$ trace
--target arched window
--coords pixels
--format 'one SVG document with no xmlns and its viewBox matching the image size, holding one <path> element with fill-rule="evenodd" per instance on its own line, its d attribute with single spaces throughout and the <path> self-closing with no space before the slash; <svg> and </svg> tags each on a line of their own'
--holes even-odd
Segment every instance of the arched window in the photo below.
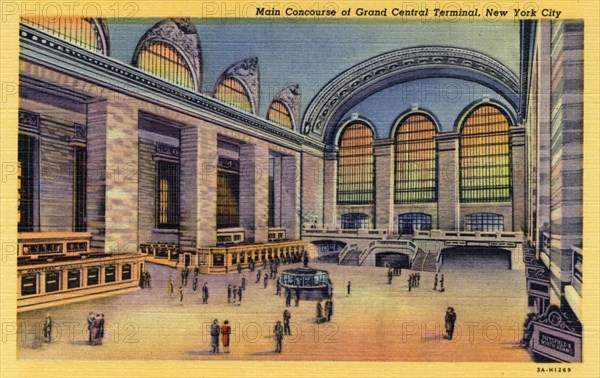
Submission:
<svg viewBox="0 0 600 378">
<path fill-rule="evenodd" d="M 338 171 L 337 178 L 337 204 L 372 204 L 374 201 L 374 169 L 373 146 L 373 132 L 370 127 L 363 123 L 358 122 L 347 127 L 343 132 L 340 138 L 339 145 Z"/>
<path fill-rule="evenodd" d="M 252 106 L 249 94 L 248 93 L 240 81 L 234 78 L 228 77 L 230 78 L 223 78 L 216 87 L 214 93 L 214 97 L 225 102 L 252 113 Z"/>
<path fill-rule="evenodd" d="M 471 111 L 462 123 L 460 134 L 460 201 L 465 202 L 490 202 L 509 201 L 511 197 L 511 165 L 509 130 L 509 121 L 507 117 L 498 107 L 491 105 L 482 105 Z"/>
<path fill-rule="evenodd" d="M 369 219 L 367 214 L 359 213 L 350 213 L 341 215 L 341 229 L 360 229 L 369 228 Z"/>
<path fill-rule="evenodd" d="M 108 49 L 107 32 L 105 24 L 101 20 L 90 18 L 70 17 L 31 16 L 22 18 L 22 22 L 54 35 L 60 38 L 90 50 L 103 54 L 108 55 Z"/>
<path fill-rule="evenodd" d="M 424 213 L 405 213 L 398 215 L 398 228 L 399 234 L 413 234 L 415 230 L 432 230 L 432 216 Z"/>
<path fill-rule="evenodd" d="M 395 139 L 395 203 L 435 202 L 437 198 L 437 178 L 436 155 L 436 126 L 432 119 L 426 114 L 413 114 L 404 119 L 397 129 Z"/>
<path fill-rule="evenodd" d="M 291 115 L 285 104 L 279 101 L 273 101 L 270 106 L 267 115 L 267 119 L 272 121 L 287 128 L 293 129 L 293 123 Z"/>
<path fill-rule="evenodd" d="M 180 52 L 172 45 L 168 43 L 160 41 L 149 41 L 143 45 L 138 54 L 137 59 L 137 67 L 154 75 L 162 78 L 186 88 L 195 89 L 195 81 L 188 63 Z"/>
<path fill-rule="evenodd" d="M 476 213 L 465 216 L 465 229 L 468 231 L 504 231 L 504 218 L 501 214 L 487 213 Z"/>
</svg>

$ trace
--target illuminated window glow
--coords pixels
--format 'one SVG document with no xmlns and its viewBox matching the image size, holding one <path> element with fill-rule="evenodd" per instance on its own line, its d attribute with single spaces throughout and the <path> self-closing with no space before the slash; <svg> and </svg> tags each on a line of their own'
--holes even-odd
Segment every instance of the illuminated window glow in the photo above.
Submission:
<svg viewBox="0 0 600 378">
<path fill-rule="evenodd" d="M 22 17 L 22 22 L 54 35 L 60 38 L 90 50 L 103 53 L 103 46 L 99 42 L 96 28 L 91 19 L 76 17 L 58 17 L 36 16 Z"/>
<path fill-rule="evenodd" d="M 338 204 L 372 204 L 374 201 L 374 169 L 373 146 L 373 133 L 369 126 L 362 123 L 355 123 L 345 129 L 340 139 L 339 146 L 339 150 L 337 184 L 337 200 Z"/>
<path fill-rule="evenodd" d="M 437 177 L 436 154 L 436 127 L 432 119 L 424 114 L 414 114 L 403 120 L 396 133 L 395 146 L 395 203 L 435 202 L 437 198 Z"/>
<path fill-rule="evenodd" d="M 484 105 L 477 108 L 470 113 L 464 121 L 461 128 L 460 147 L 460 198 L 462 202 L 490 202 L 511 201 L 511 171 L 510 166 L 511 162 L 509 132 L 509 120 L 501 110 L 494 106 Z"/>
<path fill-rule="evenodd" d="M 267 119 L 272 121 L 287 128 L 293 129 L 293 124 L 291 115 L 286 106 L 281 102 L 277 101 L 273 101 L 271 104 L 267 114 Z"/>
<path fill-rule="evenodd" d="M 146 43 L 139 53 L 137 61 L 138 68 L 164 79 L 186 88 L 195 89 L 195 82 L 191 71 L 188 64 L 181 53 L 178 52 L 177 49 L 170 44 L 158 41 L 154 41 Z"/>
<path fill-rule="evenodd" d="M 252 108 L 250 97 L 246 90 L 243 86 L 240 81 L 234 78 L 225 78 L 220 81 L 215 90 L 214 97 L 220 100 L 235 106 L 246 111 L 251 112 Z"/>
</svg>

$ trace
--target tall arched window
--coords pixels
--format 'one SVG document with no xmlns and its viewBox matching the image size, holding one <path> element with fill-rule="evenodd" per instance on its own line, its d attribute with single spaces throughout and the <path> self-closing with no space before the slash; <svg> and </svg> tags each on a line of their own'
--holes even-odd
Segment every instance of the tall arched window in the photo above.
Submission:
<svg viewBox="0 0 600 378">
<path fill-rule="evenodd" d="M 340 138 L 339 145 L 338 171 L 337 178 L 337 204 L 372 204 L 374 201 L 374 169 L 373 146 L 373 132 L 370 127 L 363 123 L 358 122 L 347 127 L 343 132 Z"/>
<path fill-rule="evenodd" d="M 437 198 L 437 178 L 436 155 L 436 127 L 434 122 L 428 115 L 419 113 L 411 115 L 404 119 L 398 127 L 395 138 L 395 203 L 435 202 Z"/>
<path fill-rule="evenodd" d="M 160 41 L 149 41 L 143 45 L 139 52 L 137 59 L 137 66 L 141 69 L 161 78 L 165 79 L 183 87 L 195 89 L 195 81 L 188 63 L 180 52 L 172 45 L 168 43 Z"/>
<path fill-rule="evenodd" d="M 293 129 L 293 123 L 291 115 L 285 104 L 279 101 L 273 101 L 270 106 L 267 115 L 267 119 L 272 121 L 287 128 Z"/>
<path fill-rule="evenodd" d="M 511 165 L 509 130 L 509 119 L 498 107 L 491 105 L 481 105 L 470 112 L 464 120 L 461 127 L 460 136 L 460 201 L 465 202 L 490 202 L 509 201 L 511 197 Z"/>
<path fill-rule="evenodd" d="M 100 20 L 91 18 L 71 17 L 30 16 L 22 18 L 22 22 L 32 26 L 87 49 L 108 55 L 108 44 L 106 30 L 102 30 L 106 25 Z"/>
<path fill-rule="evenodd" d="M 252 106 L 249 94 L 239 80 L 231 77 L 229 78 L 223 78 L 216 87 L 214 93 L 214 97 L 225 102 L 252 113 Z"/>
</svg>

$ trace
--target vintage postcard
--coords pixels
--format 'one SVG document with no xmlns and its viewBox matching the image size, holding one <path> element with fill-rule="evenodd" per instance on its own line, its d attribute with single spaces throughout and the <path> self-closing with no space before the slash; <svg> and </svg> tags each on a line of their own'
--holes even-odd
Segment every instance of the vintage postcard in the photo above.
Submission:
<svg viewBox="0 0 600 378">
<path fill-rule="evenodd" d="M 2 377 L 185 376 L 440 376 L 598 377 L 598 71 L 598 2 L 516 2 L 299 2 L 3 1 L 2 16 Z"/>
</svg>

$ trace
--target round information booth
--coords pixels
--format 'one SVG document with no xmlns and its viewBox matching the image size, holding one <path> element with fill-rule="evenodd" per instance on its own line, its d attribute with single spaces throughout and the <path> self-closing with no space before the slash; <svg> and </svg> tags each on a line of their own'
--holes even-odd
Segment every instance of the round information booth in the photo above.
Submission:
<svg viewBox="0 0 600 378">
<path fill-rule="evenodd" d="M 301 299 L 306 299 L 317 300 L 329 297 L 329 287 L 330 283 L 329 279 L 329 275 L 327 271 L 308 267 L 302 267 L 294 269 L 284 270 L 281 275 L 281 283 L 284 288 L 290 289 L 293 295 L 299 294 Z"/>
</svg>

